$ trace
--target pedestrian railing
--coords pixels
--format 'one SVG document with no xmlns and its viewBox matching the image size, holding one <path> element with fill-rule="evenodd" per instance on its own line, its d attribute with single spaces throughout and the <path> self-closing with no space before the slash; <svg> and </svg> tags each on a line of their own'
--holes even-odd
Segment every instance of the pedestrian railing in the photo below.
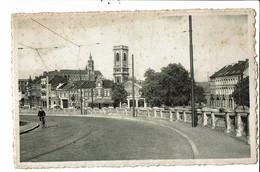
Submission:
<svg viewBox="0 0 260 172">
<path fill-rule="evenodd" d="M 200 109 L 196 109 L 195 113 L 196 113 L 195 123 L 204 127 L 209 127 L 216 130 L 221 130 L 227 133 L 235 133 L 236 137 L 245 136 L 249 137 L 249 109 L 247 108 L 238 107 L 237 109 L 233 110 L 227 110 L 221 113 L 218 109 L 204 108 Z M 155 107 L 151 108 L 150 107 L 146 108 L 136 108 L 135 111 L 137 117 L 142 118 L 152 118 L 171 121 L 178 122 L 191 123 L 192 117 L 191 110 L 187 108 L 180 107 L 170 108 L 167 111 L 163 108 Z M 101 115 L 99 114 L 106 115 L 115 115 L 132 116 L 133 112 L 133 108 L 115 108 L 111 107 L 99 109 L 100 108 L 93 108 L 88 107 L 83 111 L 83 115 Z M 60 110 L 54 109 L 44 110 L 48 114 L 81 114 L 81 110 L 77 109 L 64 109 Z M 35 109 L 19 109 L 20 114 L 29 114 L 27 113 L 36 114 L 39 112 Z"/>
<path fill-rule="evenodd" d="M 243 136 L 247 136 L 249 139 L 249 109 L 239 108 L 235 110 L 228 110 L 224 112 L 219 112 L 219 109 L 201 108 L 203 109 L 195 109 L 196 116 L 195 120 L 196 124 L 205 127 L 209 127 L 216 130 L 220 130 L 228 133 L 232 132 L 238 137 Z M 192 123 L 192 117 L 191 110 L 187 108 L 182 108 L 178 107 L 174 108 L 169 108 L 167 111 L 163 108 L 156 107 L 152 108 L 136 108 L 136 116 L 142 118 L 152 118 L 171 121 L 177 122 Z M 113 114 L 128 115 L 132 115 L 132 109 L 126 108 L 102 108 L 102 114 L 107 115 Z M 95 113 L 98 114 L 98 112 Z"/>
</svg>

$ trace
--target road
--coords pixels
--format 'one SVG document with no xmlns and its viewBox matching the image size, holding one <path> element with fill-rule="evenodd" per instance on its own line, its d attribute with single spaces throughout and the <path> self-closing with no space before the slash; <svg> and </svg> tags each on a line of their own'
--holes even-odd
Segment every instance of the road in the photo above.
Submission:
<svg viewBox="0 0 260 172">
<path fill-rule="evenodd" d="M 120 119 L 99 118 L 91 117 L 66 117 L 50 116 L 46 118 L 47 128 L 42 128 L 40 127 L 27 133 L 20 135 L 20 162 L 37 162 L 60 161 L 80 161 L 103 160 L 142 160 L 165 159 L 190 159 L 194 158 L 194 152 L 189 141 L 179 133 L 169 128 L 145 122 Z M 34 121 L 38 121 L 38 118 L 34 116 L 20 116 L 21 120 Z"/>
</svg>

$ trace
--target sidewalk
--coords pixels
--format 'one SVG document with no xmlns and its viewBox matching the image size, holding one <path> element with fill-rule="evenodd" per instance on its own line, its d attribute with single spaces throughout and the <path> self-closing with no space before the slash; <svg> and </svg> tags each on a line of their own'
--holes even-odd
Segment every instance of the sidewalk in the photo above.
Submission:
<svg viewBox="0 0 260 172">
<path fill-rule="evenodd" d="M 20 126 L 20 134 L 23 134 L 33 130 L 39 127 L 39 124 L 36 122 L 27 122 L 29 123 L 23 126 Z"/>
</svg>

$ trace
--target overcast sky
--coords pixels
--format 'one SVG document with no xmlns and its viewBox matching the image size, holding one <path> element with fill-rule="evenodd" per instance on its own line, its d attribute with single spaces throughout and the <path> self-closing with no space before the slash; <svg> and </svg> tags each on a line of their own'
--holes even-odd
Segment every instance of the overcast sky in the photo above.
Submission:
<svg viewBox="0 0 260 172">
<path fill-rule="evenodd" d="M 127 45 L 129 48 L 129 63 L 131 66 L 131 55 L 134 54 L 135 60 L 135 76 L 139 79 L 144 79 L 144 72 L 149 68 L 159 71 L 162 67 L 166 66 L 170 63 L 180 63 L 188 70 L 190 69 L 189 62 L 189 48 L 188 15 L 183 14 L 173 15 L 169 12 L 157 13 L 153 12 L 139 13 L 124 12 L 124 13 L 75 14 L 67 15 L 36 15 L 15 17 L 13 22 L 14 26 L 14 48 L 18 63 L 18 74 L 19 78 L 27 78 L 31 75 L 33 77 L 42 73 L 46 69 L 42 61 L 36 51 L 18 44 L 19 43 L 36 48 L 40 48 L 39 52 L 44 62 L 49 70 L 62 69 L 84 69 L 87 64 L 90 51 L 95 62 L 95 70 L 100 70 L 106 79 L 113 79 L 113 46 L 118 45 Z M 194 57 L 195 81 L 206 81 L 208 75 L 211 75 L 225 65 L 249 58 L 248 54 L 248 20 L 246 15 L 193 15 L 193 35 Z M 69 40 L 78 45 L 82 45 L 78 59 L 78 47 L 56 35 L 50 31 L 36 23 L 31 18 L 50 28 Z M 22 46 L 25 49 L 17 49 Z"/>
</svg>

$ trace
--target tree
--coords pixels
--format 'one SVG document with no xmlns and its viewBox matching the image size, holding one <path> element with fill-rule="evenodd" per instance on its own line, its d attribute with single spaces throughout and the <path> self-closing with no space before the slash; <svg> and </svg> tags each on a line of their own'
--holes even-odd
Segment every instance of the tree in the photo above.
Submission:
<svg viewBox="0 0 260 172">
<path fill-rule="evenodd" d="M 143 82 L 143 86 L 141 91 L 143 95 L 143 97 L 147 100 L 149 105 L 154 106 L 160 106 L 163 104 L 167 106 L 177 106 L 188 105 L 191 98 L 191 80 L 188 71 L 180 64 L 170 64 L 167 66 L 162 68 L 160 72 L 156 72 L 152 69 L 149 68 L 145 73 L 145 81 Z M 197 102 L 203 102 L 205 98 L 204 91 L 202 87 L 195 86 L 195 89 L 198 96 L 197 98 Z"/>
<path fill-rule="evenodd" d="M 145 80 L 143 83 L 142 90 L 141 88 L 142 95 L 147 101 L 148 104 L 152 106 L 160 106 L 165 102 L 161 101 L 164 100 L 163 97 L 164 95 L 162 85 L 158 82 L 160 82 L 160 73 L 156 72 L 152 69 L 149 68 L 145 73 L 145 75 L 144 75 L 146 79 Z"/>
<path fill-rule="evenodd" d="M 236 84 L 234 91 L 232 94 L 232 96 L 234 99 L 234 100 L 239 107 L 240 105 L 250 107 L 249 96 L 249 77 L 247 77 L 243 79 L 243 80 Z"/>
<path fill-rule="evenodd" d="M 118 107 L 120 102 L 125 102 L 127 97 L 127 92 L 122 84 L 118 83 L 114 83 L 112 86 L 112 96 L 111 94 L 112 99 L 114 102 L 114 107 Z"/>
<path fill-rule="evenodd" d="M 202 102 L 205 103 L 206 103 L 207 99 L 206 101 L 205 94 L 205 92 L 203 88 L 204 87 L 199 86 L 195 84 L 195 90 L 194 88 L 195 92 L 195 102 L 200 104 L 200 106 Z"/>
</svg>

